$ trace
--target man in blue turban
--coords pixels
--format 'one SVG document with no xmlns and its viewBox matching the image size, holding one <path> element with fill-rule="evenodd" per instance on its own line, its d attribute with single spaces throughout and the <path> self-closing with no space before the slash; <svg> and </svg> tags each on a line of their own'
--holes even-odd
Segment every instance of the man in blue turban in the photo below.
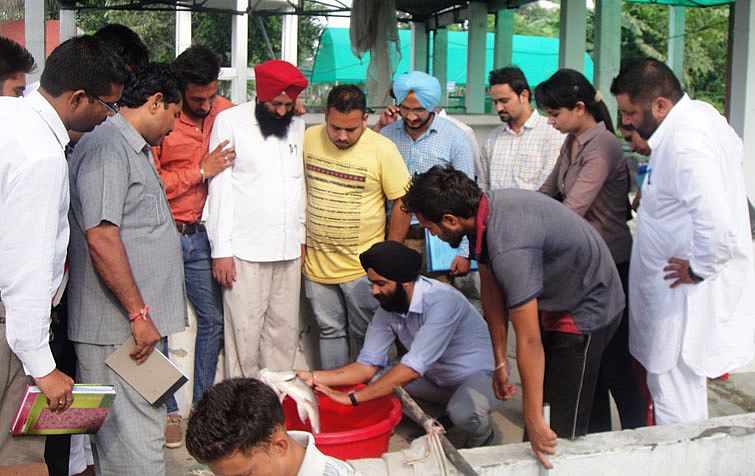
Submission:
<svg viewBox="0 0 755 476">
<path fill-rule="evenodd" d="M 409 94 L 413 93 L 417 100 L 426 111 L 432 111 L 439 104 L 441 94 L 440 85 L 438 79 L 426 73 L 418 71 L 408 72 L 397 77 L 393 85 L 393 90 L 397 103 L 401 103 L 406 99 Z"/>
<path fill-rule="evenodd" d="M 435 114 L 434 110 L 440 101 L 441 89 L 439 81 L 434 77 L 423 72 L 414 71 L 397 76 L 393 84 L 393 93 L 396 99 L 397 107 L 389 107 L 385 113 L 398 112 L 400 119 L 382 128 L 380 132 L 394 142 L 402 155 L 411 175 L 425 172 L 435 165 L 446 166 L 450 165 L 464 173 L 474 180 L 474 168 L 473 147 L 463 131 L 449 120 Z M 456 276 L 464 276 L 469 272 L 471 265 L 467 240 L 462 243 L 447 272 L 429 274 L 434 278 L 449 282 Z M 424 228 L 413 217 L 405 244 L 421 253 L 424 257 L 426 245 Z"/>
</svg>

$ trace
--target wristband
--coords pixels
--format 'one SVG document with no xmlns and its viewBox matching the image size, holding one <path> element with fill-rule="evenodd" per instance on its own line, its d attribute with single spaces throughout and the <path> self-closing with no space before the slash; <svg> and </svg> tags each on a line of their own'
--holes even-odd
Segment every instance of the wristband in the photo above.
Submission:
<svg viewBox="0 0 755 476">
<path fill-rule="evenodd" d="M 694 273 L 691 267 L 687 268 L 688 275 L 691 280 L 694 284 L 697 284 L 703 281 L 705 279 Z"/>
<path fill-rule="evenodd" d="M 206 182 L 206 176 L 204 171 L 202 167 L 200 167 L 199 171 L 201 178 L 201 182 L 204 183 Z"/>
<path fill-rule="evenodd" d="M 146 315 L 151 311 L 151 307 L 147 305 L 145 305 L 145 307 L 138 311 L 134 313 L 128 315 L 129 320 L 132 322 L 140 318 L 144 320 L 146 320 Z"/>
<path fill-rule="evenodd" d="M 355 390 L 353 390 L 347 393 L 350 399 L 352 406 L 356 407 L 357 405 L 358 407 L 359 403 L 356 398 L 355 395 Z"/>
<path fill-rule="evenodd" d="M 504 361 L 499 364 L 494 368 L 494 372 L 500 369 L 505 367 L 508 364 Z"/>
</svg>

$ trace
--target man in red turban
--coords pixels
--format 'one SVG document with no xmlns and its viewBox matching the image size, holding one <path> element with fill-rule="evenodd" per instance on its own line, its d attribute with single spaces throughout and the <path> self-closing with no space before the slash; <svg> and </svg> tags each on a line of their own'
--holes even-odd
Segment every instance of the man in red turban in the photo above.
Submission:
<svg viewBox="0 0 755 476">
<path fill-rule="evenodd" d="M 211 149 L 226 139 L 235 150 L 236 157 L 233 165 L 210 180 L 205 217 L 213 261 L 212 274 L 223 288 L 226 377 L 255 377 L 263 366 L 277 371 L 290 369 L 293 362 L 298 335 L 300 280 L 300 262 L 305 241 L 305 188 L 302 153 L 304 120 L 294 116 L 296 98 L 307 85 L 307 80 L 296 67 L 284 61 L 274 60 L 255 67 L 257 97 L 251 101 L 221 112 L 215 121 L 210 139 Z"/>
<path fill-rule="evenodd" d="M 280 60 L 272 60 L 255 66 L 257 100 L 261 102 L 267 102 L 282 94 L 286 94 L 292 101 L 296 100 L 298 95 L 307 87 L 308 82 L 300 70 L 288 62 Z"/>
</svg>

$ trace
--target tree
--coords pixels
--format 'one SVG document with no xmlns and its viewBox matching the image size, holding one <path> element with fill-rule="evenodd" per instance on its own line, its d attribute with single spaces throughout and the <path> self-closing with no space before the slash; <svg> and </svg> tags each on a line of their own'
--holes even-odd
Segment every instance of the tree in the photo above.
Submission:
<svg viewBox="0 0 755 476">
<path fill-rule="evenodd" d="M 99 9 L 90 11 L 77 11 L 76 18 L 77 26 L 85 33 L 92 34 L 107 23 L 119 23 L 131 28 L 140 36 L 147 46 L 153 61 L 171 61 L 175 56 L 175 13 L 171 11 L 132 11 Z M 224 57 L 226 66 L 230 63 L 231 43 L 231 14 L 202 12 L 192 14 L 193 41 L 203 43 Z M 298 18 L 298 56 L 299 64 L 305 67 L 311 65 L 318 40 L 323 28 L 318 19 L 311 17 L 303 16 Z M 249 21 L 248 58 L 250 64 L 255 64 L 270 59 L 258 22 L 250 15 Z M 281 40 L 281 15 L 266 14 L 262 19 L 275 55 L 280 56 Z M 0 20 L 21 19 L 24 14 L 24 0 L 0 0 Z M 50 19 L 57 19 L 59 12 L 59 0 L 45 0 L 46 16 Z M 124 5 L 123 0 L 105 0 L 104 5 Z"/>
<path fill-rule="evenodd" d="M 726 88 L 729 6 L 705 8 L 686 8 L 686 24 L 684 36 L 685 50 L 684 73 L 680 79 L 684 88 L 692 97 L 710 102 L 722 112 Z M 622 7 L 622 62 L 643 57 L 651 57 L 666 62 L 669 36 L 668 24 L 669 10 L 666 6 L 626 3 Z"/>
<path fill-rule="evenodd" d="M 193 14 L 192 21 L 193 37 L 195 41 L 203 43 L 215 51 L 230 59 L 231 39 L 230 35 L 232 16 L 218 13 Z M 300 67 L 304 68 L 311 67 L 316 46 L 323 28 L 318 19 L 301 15 L 298 19 L 298 62 Z M 248 54 L 249 64 L 261 63 L 270 59 L 259 23 L 254 17 L 250 17 L 249 27 Z M 276 57 L 280 57 L 282 22 L 282 15 L 266 15 L 260 17 Z"/>
<path fill-rule="evenodd" d="M 693 97 L 709 102 L 722 111 L 726 88 L 729 6 L 706 8 L 686 8 L 686 15 L 684 72 L 681 79 L 684 89 Z M 626 2 L 622 3 L 622 20 L 621 49 L 622 62 L 643 57 L 651 57 L 663 61 L 667 60 L 669 10 L 668 6 Z M 535 2 L 516 9 L 514 17 L 514 34 L 554 37 L 559 37 L 559 10 L 555 8 L 544 8 Z M 588 9 L 586 36 L 588 53 L 592 54 L 594 33 L 594 11 Z M 494 31 L 494 18 L 491 14 L 488 18 L 488 31 Z"/>
<path fill-rule="evenodd" d="M 76 12 L 76 19 L 77 25 L 85 34 L 92 34 L 102 27 L 110 23 L 117 23 L 122 24 L 132 29 L 138 34 L 149 50 L 151 61 L 170 62 L 175 56 L 175 12 L 139 11 L 107 10 L 98 10 L 89 12 Z"/>
</svg>

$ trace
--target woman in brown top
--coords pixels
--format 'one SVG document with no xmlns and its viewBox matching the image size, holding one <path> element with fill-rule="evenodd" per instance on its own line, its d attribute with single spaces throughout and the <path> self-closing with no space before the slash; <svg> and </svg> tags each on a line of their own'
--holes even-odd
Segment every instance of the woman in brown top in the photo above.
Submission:
<svg viewBox="0 0 755 476">
<path fill-rule="evenodd" d="M 564 205 L 585 218 L 604 238 L 616 264 L 626 293 L 632 239 L 626 222 L 630 215 L 628 197 L 630 186 L 628 168 L 621 145 L 615 134 L 609 112 L 599 93 L 580 72 L 562 68 L 535 89 L 537 106 L 547 114 L 549 123 L 560 132 L 568 134 L 552 172 L 539 191 L 560 200 Z M 590 430 L 594 432 L 611 430 L 608 390 L 612 393 L 617 404 L 623 429 L 640 427 L 645 424 L 645 412 L 637 376 L 633 372 L 628 346 L 628 321 L 625 309 L 621 325 L 603 355 L 599 380 L 594 399 Z"/>
</svg>

